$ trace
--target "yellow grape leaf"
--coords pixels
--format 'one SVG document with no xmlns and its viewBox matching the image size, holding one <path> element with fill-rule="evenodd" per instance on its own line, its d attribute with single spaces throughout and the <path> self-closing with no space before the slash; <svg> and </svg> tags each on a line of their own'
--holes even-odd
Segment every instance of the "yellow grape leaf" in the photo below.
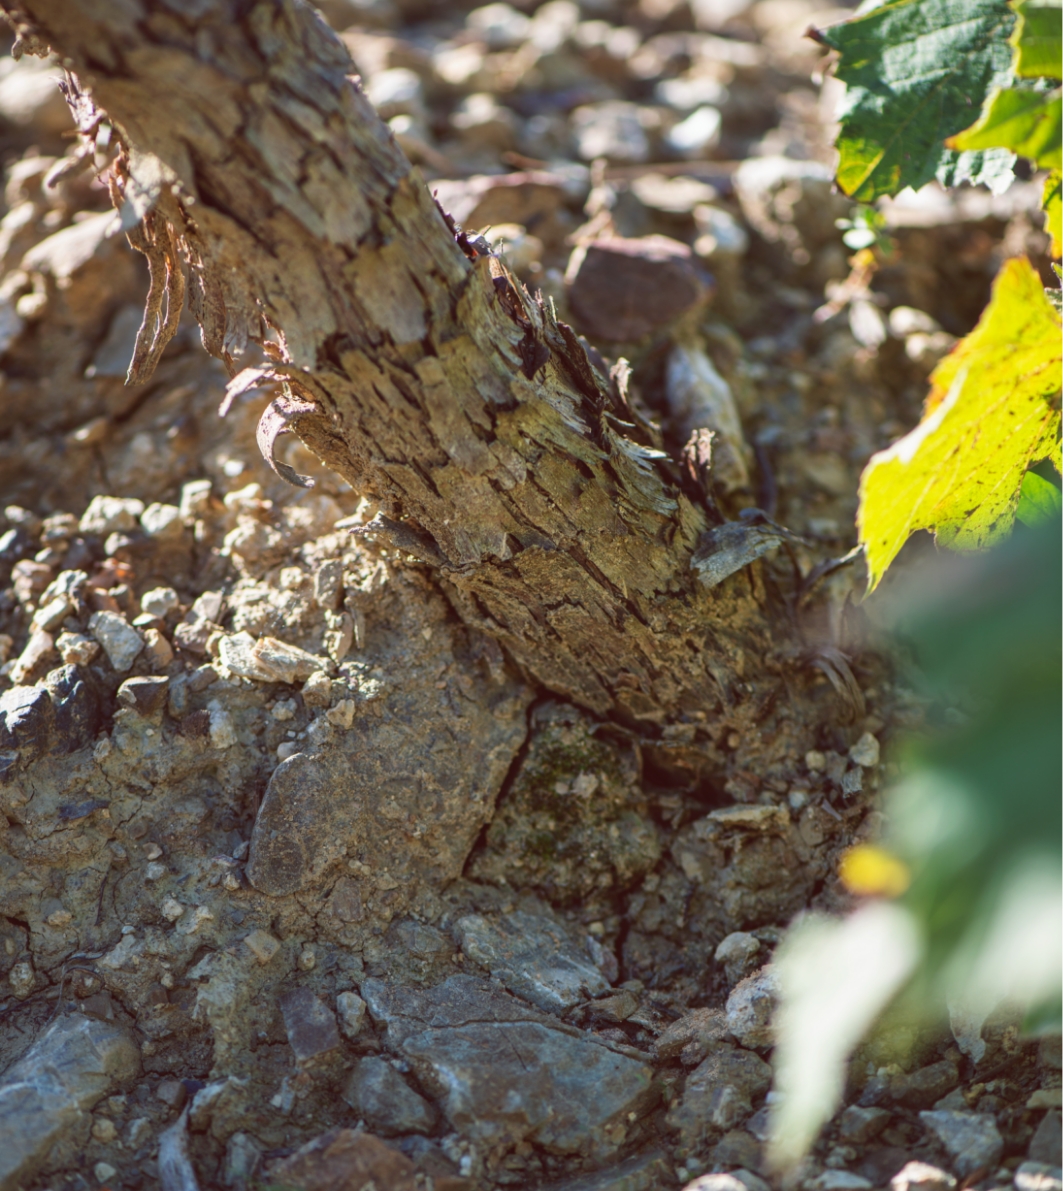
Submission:
<svg viewBox="0 0 1063 1191">
<path fill-rule="evenodd" d="M 1015 73 L 1023 78 L 1047 77 L 1057 79 L 1063 78 L 1063 14 L 1059 0 L 1017 0 L 1014 6 L 1018 19 L 1008 42 L 1015 48 Z"/>
<path fill-rule="evenodd" d="M 1046 95 L 1036 91 L 1011 88 L 1000 88 L 993 91 L 987 99 L 978 121 L 968 129 L 946 140 L 947 147 L 961 151 L 974 151 L 995 148 L 1006 148 L 1033 161 L 1040 167 L 1054 169 L 1063 168 L 1063 150 L 1060 145 L 1063 125 L 1063 102 L 1058 92 Z"/>
<path fill-rule="evenodd" d="M 976 328 L 935 368 L 922 422 L 905 437 L 871 458 L 861 478 L 858 524 L 869 572 L 869 589 L 873 589 L 911 534 L 921 529 L 934 531 L 938 542 L 956 549 L 979 549 L 1011 529 L 1025 471 L 1031 463 L 1049 456 L 1060 469 L 1060 394 L 1063 369 L 1060 317 L 1048 302 L 1040 278 L 1025 257 L 1006 261 L 995 281 L 991 299 Z"/>
<path fill-rule="evenodd" d="M 1058 171 L 1052 171 L 1045 182 L 1042 199 L 1042 208 L 1045 212 L 1045 230 L 1051 238 L 1051 256 L 1058 259 L 1063 253 L 1063 196 L 1061 196 L 1061 184 L 1063 184 L 1063 175 Z"/>
</svg>

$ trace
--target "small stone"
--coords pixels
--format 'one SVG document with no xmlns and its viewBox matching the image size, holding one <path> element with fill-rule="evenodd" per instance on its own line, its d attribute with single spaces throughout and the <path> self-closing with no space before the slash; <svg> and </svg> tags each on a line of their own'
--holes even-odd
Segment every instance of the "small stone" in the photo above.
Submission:
<svg viewBox="0 0 1063 1191">
<path fill-rule="evenodd" d="M 229 670 L 242 677 L 261 682 L 274 682 L 273 672 L 257 662 L 254 651 L 258 641 L 249 633 L 242 631 L 238 633 L 222 637 L 219 643 L 219 660 Z"/>
<path fill-rule="evenodd" d="M 162 709 L 168 698 L 169 679 L 160 675 L 150 677 L 135 677 L 124 681 L 120 686 L 117 693 L 117 699 L 123 706 L 131 708 L 143 716 L 151 716 Z"/>
<path fill-rule="evenodd" d="M 93 1108 L 110 1093 L 134 1077 L 141 1066 L 139 1050 L 125 1028 L 79 1014 L 59 1017 L 17 1062 L 6 1070 L 0 1088 L 0 1187 L 27 1186 L 55 1146 L 72 1138 Z"/>
<path fill-rule="evenodd" d="M 530 22 L 528 17 L 505 2 L 495 2 L 472 10 L 465 19 L 466 27 L 485 43 L 490 51 L 495 52 L 500 50 L 517 48 L 528 37 Z"/>
<path fill-rule="evenodd" d="M 727 1027 L 725 1014 L 719 1009 L 700 1008 L 692 1010 L 665 1028 L 657 1038 L 653 1048 L 658 1058 L 667 1061 L 673 1060 L 681 1055 L 685 1065 L 695 1066 L 703 1060 L 713 1046 L 731 1037 Z"/>
<path fill-rule="evenodd" d="M 688 246 L 663 236 L 655 235 L 636 239 L 604 238 L 574 249 L 564 276 L 569 304 L 581 330 L 595 337 L 613 341 L 637 340 L 706 300 L 710 289 Z"/>
<path fill-rule="evenodd" d="M 203 479 L 186 482 L 182 487 L 179 506 L 182 518 L 188 524 L 209 514 L 210 510 L 211 493 L 212 485 L 210 480 Z"/>
<path fill-rule="evenodd" d="M 631 181 L 631 190 L 643 205 L 651 209 L 674 215 L 689 214 L 701 205 L 713 202 L 719 196 L 712 186 L 695 178 L 686 176 L 670 177 L 655 173 L 646 173 Z"/>
<path fill-rule="evenodd" d="M 258 1171 L 262 1158 L 262 1149 L 255 1139 L 245 1133 L 237 1132 L 230 1137 L 227 1143 L 223 1178 L 224 1184 L 228 1187 L 242 1188 L 251 1184 Z"/>
<path fill-rule="evenodd" d="M 30 961 L 20 961 L 12 966 L 8 976 L 14 995 L 21 1000 L 26 999 L 34 990 L 36 983 L 36 975 Z"/>
<path fill-rule="evenodd" d="M 384 1136 L 431 1132 L 437 1120 L 436 1110 L 424 1098 L 410 1088 L 389 1063 L 377 1057 L 367 1056 L 356 1063 L 344 1093 L 344 1099 L 360 1118 L 364 1119 L 369 1129 Z"/>
<path fill-rule="evenodd" d="M 627 1020 L 638 1011 L 640 1004 L 638 997 L 631 990 L 621 989 L 605 997 L 599 998 L 591 1002 L 589 1006 L 595 1017 L 607 1021 L 620 1023 Z"/>
<path fill-rule="evenodd" d="M 229 712 L 216 700 L 212 700 L 208 706 L 209 716 L 209 735 L 212 748 L 220 750 L 230 748 L 238 742 L 235 726 Z"/>
<path fill-rule="evenodd" d="M 145 1117 L 138 1117 L 130 1121 L 126 1133 L 126 1145 L 131 1150 L 136 1151 L 146 1144 L 152 1138 L 152 1127 L 150 1119 Z"/>
<path fill-rule="evenodd" d="M 300 752 L 300 747 L 295 741 L 283 741 L 277 746 L 276 755 L 279 762 L 283 762 Z"/>
<path fill-rule="evenodd" d="M 471 958 L 485 967 L 513 993 L 547 1011 L 562 1012 L 593 996 L 606 993 L 608 985 L 601 973 L 556 922 L 544 916 L 516 911 L 498 918 L 477 914 L 467 915 L 456 922 L 454 931 L 463 951 Z"/>
<path fill-rule="evenodd" d="M 891 1191 L 945 1191 L 949 1191 L 956 1186 L 957 1179 L 947 1172 L 924 1162 L 910 1160 L 890 1181 Z"/>
<path fill-rule="evenodd" d="M 46 924 L 56 928 L 60 928 L 69 925 L 73 920 L 73 914 L 65 908 L 61 906 L 49 913 L 45 919 Z"/>
<path fill-rule="evenodd" d="M 208 907 L 200 905 L 193 908 L 192 914 L 182 917 L 176 928 L 178 934 L 187 936 L 197 933 L 200 927 L 206 922 L 212 921 L 215 917 Z"/>
<path fill-rule="evenodd" d="M 748 1171 L 740 1170 L 731 1172 L 719 1172 L 704 1174 L 684 1186 L 683 1191 L 770 1191 L 767 1184 L 757 1176 Z"/>
<path fill-rule="evenodd" d="M 65 664 L 82 665 L 88 665 L 100 653 L 100 645 L 93 639 L 85 635 L 78 633 L 65 632 L 60 635 L 55 643 L 60 656 Z"/>
<path fill-rule="evenodd" d="M 120 614 L 108 611 L 100 611 L 94 613 L 90 618 L 88 627 L 95 639 L 102 647 L 115 671 L 122 673 L 128 670 L 144 647 L 144 641 L 140 633 L 130 625 L 126 621 Z"/>
<path fill-rule="evenodd" d="M 30 510 L 11 503 L 4 508 L 3 515 L 9 525 L 22 528 L 32 537 L 36 537 L 41 530 L 43 524 L 39 517 Z"/>
<path fill-rule="evenodd" d="M 846 1170 L 828 1169 L 804 1184 L 807 1191 L 866 1191 L 873 1187 L 873 1183 L 865 1177 Z"/>
<path fill-rule="evenodd" d="M 18 685 L 0 695 L 0 747 L 7 749 L 17 749 L 23 760 L 34 760 L 44 749 L 48 741 L 50 720 L 52 711 L 47 691 L 39 686 Z"/>
<path fill-rule="evenodd" d="M 1063 1088 L 1055 1088 L 1043 1088 L 1035 1090 L 1027 1099 L 1025 1107 L 1029 1110 L 1037 1110 L 1051 1108 L 1063 1108 Z"/>
<path fill-rule="evenodd" d="M 702 105 L 683 120 L 672 127 L 664 139 L 671 150 L 681 156 L 690 159 L 701 158 L 719 142 L 722 122 L 721 112 L 716 107 L 709 105 Z"/>
<path fill-rule="evenodd" d="M 956 1172 L 964 1180 L 981 1173 L 995 1170 L 1003 1153 L 1003 1142 L 992 1115 L 955 1111 L 920 1111 L 920 1118 L 928 1128 L 933 1131 L 952 1157 Z"/>
<path fill-rule="evenodd" d="M 314 718 L 308 725 L 305 732 L 306 746 L 310 751 L 319 751 L 328 747 L 333 742 L 334 730 L 331 724 L 322 714 Z"/>
<path fill-rule="evenodd" d="M 739 221 L 726 209 L 714 205 L 704 204 L 694 208 L 694 216 L 699 235 L 693 247 L 698 256 L 713 262 L 730 259 L 734 260 L 745 255 L 749 247 L 749 234 Z"/>
<path fill-rule="evenodd" d="M 810 772 L 821 772 L 826 769 L 827 761 L 826 755 L 822 751 L 816 750 L 809 750 L 805 755 L 805 762 L 806 766 Z"/>
<path fill-rule="evenodd" d="M 260 671 L 269 675 L 268 681 L 292 683 L 306 680 L 315 673 L 328 670 L 330 663 L 325 659 L 271 637 L 261 637 L 253 648 L 253 661 Z"/>
<path fill-rule="evenodd" d="M 756 1167 L 761 1165 L 761 1144 L 750 1133 L 740 1129 L 730 1129 L 721 1139 L 711 1151 L 713 1165 Z"/>
<path fill-rule="evenodd" d="M 416 1178 L 414 1163 L 403 1154 L 369 1133 L 347 1129 L 333 1129 L 301 1147 L 291 1156 L 266 1166 L 263 1184 L 280 1187 L 297 1187 L 305 1191 L 338 1191 L 342 1188 L 359 1189 L 377 1188 L 382 1191 L 415 1191 L 423 1182 Z"/>
<path fill-rule="evenodd" d="M 742 978 L 761 948 L 760 941 L 753 935 L 746 932 L 733 932 L 724 938 L 715 950 L 714 957 L 725 969 L 729 985 L 734 985 Z"/>
<path fill-rule="evenodd" d="M 208 688 L 218 680 L 218 672 L 211 664 L 205 664 L 196 668 L 188 678 L 188 689 L 193 693 L 200 693 Z"/>
<path fill-rule="evenodd" d="M 26 645 L 16 662 L 12 664 L 9 674 L 10 680 L 18 686 L 30 681 L 34 673 L 54 652 L 54 640 L 52 635 L 37 628 L 30 635 Z"/>
<path fill-rule="evenodd" d="M 1061 1112 L 1049 1109 L 1041 1120 L 1031 1139 L 1027 1153 L 1028 1160 L 1059 1168 L 1061 1164 L 1061 1149 L 1063 1149 L 1063 1127 L 1061 1127 Z"/>
<path fill-rule="evenodd" d="M 874 768 L 879 764 L 880 754 L 880 745 L 878 740 L 871 732 L 865 732 L 849 751 L 849 756 L 853 762 L 864 768 Z"/>
<path fill-rule="evenodd" d="M 277 700 L 270 712 L 272 717 L 278 721 L 283 722 L 290 721 L 294 716 L 297 710 L 297 705 L 294 699 Z"/>
<path fill-rule="evenodd" d="M 305 682 L 302 689 L 303 702 L 310 707 L 328 707 L 331 701 L 332 689 L 332 680 L 325 674 L 319 671 L 310 675 Z"/>
<path fill-rule="evenodd" d="M 56 595 L 40 607 L 34 615 L 31 624 L 32 629 L 41 631 L 45 633 L 53 633 L 73 610 L 73 603 L 67 595 Z"/>
<path fill-rule="evenodd" d="M 280 942 L 266 931 L 259 929 L 252 932 L 244 939 L 244 943 L 259 964 L 267 965 L 280 949 Z"/>
<path fill-rule="evenodd" d="M 147 866 L 145 870 L 145 881 L 155 881 L 160 880 L 168 874 L 168 870 L 165 865 L 157 861 L 152 861 Z"/>
<path fill-rule="evenodd" d="M 140 604 L 142 611 L 161 619 L 179 607 L 179 599 L 175 590 L 170 587 L 157 587 L 145 592 L 141 597 Z"/>
<path fill-rule="evenodd" d="M 95 1164 L 93 1168 L 94 1174 L 98 1182 L 102 1184 L 113 1178 L 117 1173 L 116 1168 L 104 1161 L 100 1161 Z"/>
<path fill-rule="evenodd" d="M 842 1141 L 859 1144 L 863 1144 L 877 1137 L 889 1122 L 891 1114 L 882 1108 L 853 1105 L 844 1109 L 839 1120 L 839 1135 Z"/>
<path fill-rule="evenodd" d="M 337 995 L 336 1001 L 340 1027 L 345 1036 L 349 1039 L 353 1039 L 357 1037 L 364 1023 L 366 1011 L 366 1003 L 362 998 L 352 991 L 346 991 Z"/>
<path fill-rule="evenodd" d="M 772 1017 L 777 989 L 777 979 L 769 964 L 740 981 L 729 995 L 726 1006 L 727 1028 L 744 1046 L 752 1048 L 769 1047 L 773 1042 Z"/>
<path fill-rule="evenodd" d="M 962 1088 L 958 1087 L 950 1092 L 945 1096 L 933 1103 L 933 1108 L 940 1110 L 954 1110 L 967 1111 L 969 1107 L 967 1100 Z"/>
<path fill-rule="evenodd" d="M 788 803 L 793 811 L 798 811 L 804 808 L 808 803 L 810 799 L 810 793 L 808 789 L 803 787 L 792 787 L 787 796 Z"/>
<path fill-rule="evenodd" d="M 322 610 L 334 610 L 338 607 L 343 588 L 343 562 L 337 559 L 329 559 L 321 563 L 314 573 L 313 584 L 314 600 Z"/>
<path fill-rule="evenodd" d="M 301 951 L 298 960 L 298 965 L 301 970 L 306 971 L 310 971 L 315 968 L 317 961 L 316 953 L 312 947 L 306 946 Z"/>
<path fill-rule="evenodd" d="M 888 320 L 889 332 L 896 338 L 904 339 L 908 336 L 915 333 L 933 334 L 942 330 L 941 326 L 933 317 L 921 310 L 908 306 L 899 306 L 893 308 L 889 313 Z"/>
<path fill-rule="evenodd" d="M 95 1140 L 104 1144 L 108 1144 L 114 1141 L 117 1136 L 117 1129 L 113 1121 L 106 1117 L 98 1117 L 94 1119 L 91 1130 L 91 1135 Z"/>
<path fill-rule="evenodd" d="M 165 918 L 171 922 L 176 922 L 185 912 L 185 907 L 175 899 L 171 897 L 167 897 L 160 906 L 160 911 Z"/>
<path fill-rule="evenodd" d="M 157 1099 L 172 1109 L 179 1110 L 183 1107 L 187 1098 L 187 1089 L 183 1081 L 176 1079 L 167 1079 L 161 1081 L 156 1088 L 155 1094 Z"/>
<path fill-rule="evenodd" d="M 1063 1191 L 1063 1173 L 1059 1167 L 1043 1163 L 1027 1161 L 1023 1163 L 1014 1171 L 1013 1184 L 1015 1191 Z"/>
<path fill-rule="evenodd" d="M 298 1062 L 305 1062 L 339 1046 L 340 1040 L 335 1017 L 329 1008 L 306 987 L 300 986 L 280 998 L 280 1006 L 289 1042 Z"/>
<path fill-rule="evenodd" d="M 351 699 L 343 699 L 325 713 L 326 718 L 331 725 L 342 730 L 347 730 L 352 726 L 356 711 L 356 702 Z"/>
<path fill-rule="evenodd" d="M 184 524 L 180 508 L 172 504 L 151 503 L 140 516 L 141 527 L 150 539 L 160 542 L 172 542 L 180 537 L 184 531 Z"/>
<path fill-rule="evenodd" d="M 681 1102 L 670 1111 L 667 1118 L 670 1126 L 679 1130 L 684 1146 L 695 1146 L 702 1143 L 711 1129 L 728 1130 L 752 1113 L 751 1102 L 770 1087 L 772 1075 L 770 1066 L 752 1052 L 722 1044 L 688 1075 Z M 746 1165 L 736 1161 L 732 1165 Z"/>
<path fill-rule="evenodd" d="M 90 502 L 79 522 L 79 529 L 82 534 L 90 534 L 104 537 L 116 531 L 130 531 L 138 528 L 138 521 L 145 508 L 143 501 L 104 495 L 96 495 Z"/>
<path fill-rule="evenodd" d="M 909 1108 L 928 1108 L 959 1084 L 959 1072 L 955 1064 L 945 1060 L 911 1072 L 895 1076 L 890 1083 L 890 1094 L 893 1100 Z"/>
<path fill-rule="evenodd" d="M 625 101 L 610 100 L 579 107 L 572 112 L 571 125 L 579 156 L 589 162 L 601 158 L 623 163 L 639 163 L 649 160 L 650 142 L 646 130 L 644 112 L 638 105 Z"/>
<path fill-rule="evenodd" d="M 143 631 L 145 650 L 151 668 L 155 671 L 165 670 L 172 662 L 174 658 L 174 651 L 165 635 L 159 630 L 150 626 Z"/>
</svg>

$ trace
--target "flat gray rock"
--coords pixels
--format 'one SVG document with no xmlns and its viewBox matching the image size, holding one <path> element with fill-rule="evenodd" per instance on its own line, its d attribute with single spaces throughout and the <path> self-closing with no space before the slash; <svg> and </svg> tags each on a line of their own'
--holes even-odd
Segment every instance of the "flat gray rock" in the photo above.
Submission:
<svg viewBox="0 0 1063 1191">
<path fill-rule="evenodd" d="M 1003 1152 L 1003 1142 L 992 1115 L 958 1111 L 936 1110 L 919 1112 L 920 1119 L 934 1133 L 953 1159 L 954 1170 L 963 1180 L 980 1172 L 993 1172 L 999 1163 Z"/>
<path fill-rule="evenodd" d="M 0 1088 L 0 1191 L 11 1191 L 29 1181 L 47 1158 L 53 1146 L 82 1120 L 98 1101 L 135 1076 L 140 1068 L 140 1052 L 128 1032 L 114 1023 L 76 1015 L 60 1018 L 6 1073 Z"/>
<path fill-rule="evenodd" d="M 371 1132 L 386 1136 L 430 1132 L 436 1124 L 437 1115 L 432 1105 L 410 1087 L 388 1062 L 376 1056 L 366 1056 L 356 1063 L 344 1093 L 344 1099 L 365 1123 Z"/>
<path fill-rule="evenodd" d="M 699 1145 L 714 1131 L 726 1131 L 735 1127 L 752 1113 L 752 1100 L 771 1086 L 772 1068 L 754 1052 L 719 1044 L 717 1049 L 688 1075 L 682 1099 L 669 1113 L 668 1122 L 674 1128 L 678 1129 L 685 1145 Z"/>
<path fill-rule="evenodd" d="M 671 1164 L 663 1153 L 656 1151 L 648 1154 L 638 1155 L 612 1167 L 544 1187 L 542 1191 L 655 1191 L 659 1188 L 667 1185 L 671 1175 Z"/>
<path fill-rule="evenodd" d="M 299 987 L 281 997 L 280 1006 L 288 1039 L 298 1062 L 305 1062 L 338 1047 L 340 1039 L 335 1016 L 326 1004 L 305 987 Z"/>
<path fill-rule="evenodd" d="M 545 916 L 516 911 L 507 915 L 494 917 L 477 914 L 465 916 L 456 923 L 455 934 L 464 952 L 487 969 L 512 992 L 544 1010 L 559 1013 L 608 990 L 609 986 L 598 968 L 575 945 L 560 925 Z"/>
<path fill-rule="evenodd" d="M 436 1099 L 453 1129 L 487 1145 L 529 1139 L 549 1151 L 607 1158 L 622 1144 L 633 1113 L 636 1120 L 650 1110 L 658 1098 L 650 1067 L 615 1051 L 521 1003 L 487 981 L 460 974 L 429 990 L 390 988 L 375 978 L 363 981 L 361 990 L 374 1020 L 386 1027 L 387 1043 L 410 1062 L 422 1086 Z"/>
</svg>

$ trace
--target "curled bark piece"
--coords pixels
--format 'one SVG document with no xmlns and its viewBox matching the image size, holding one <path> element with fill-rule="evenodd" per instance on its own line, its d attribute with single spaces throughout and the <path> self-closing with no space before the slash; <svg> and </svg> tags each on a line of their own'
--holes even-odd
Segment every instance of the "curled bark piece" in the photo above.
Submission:
<svg viewBox="0 0 1063 1191">
<path fill-rule="evenodd" d="M 176 1122 L 159 1136 L 158 1165 L 160 1183 L 164 1191 L 200 1191 L 194 1168 L 189 1153 L 188 1125 L 189 1108 L 186 1107 Z"/>
<path fill-rule="evenodd" d="M 126 232 L 130 245 L 145 256 L 148 262 L 150 281 L 142 323 L 138 332 L 133 356 L 126 378 L 126 385 L 142 384 L 151 377 L 163 352 L 177 331 L 185 294 L 185 282 L 183 270 L 171 229 L 167 222 L 150 213 L 145 215 L 141 223 Z"/>
<path fill-rule="evenodd" d="M 227 416 L 236 398 L 251 390 L 264 384 L 278 379 L 274 367 L 246 367 L 229 381 L 226 386 L 223 399 L 219 406 L 218 415 L 223 418 Z"/>
<path fill-rule="evenodd" d="M 264 411 L 259 421 L 256 433 L 256 440 L 263 458 L 277 475 L 291 485 L 307 489 L 315 487 L 313 479 L 298 472 L 275 458 L 275 440 L 292 430 L 291 422 L 301 414 L 314 412 L 314 406 L 291 397 L 282 396 L 275 399 Z"/>
</svg>

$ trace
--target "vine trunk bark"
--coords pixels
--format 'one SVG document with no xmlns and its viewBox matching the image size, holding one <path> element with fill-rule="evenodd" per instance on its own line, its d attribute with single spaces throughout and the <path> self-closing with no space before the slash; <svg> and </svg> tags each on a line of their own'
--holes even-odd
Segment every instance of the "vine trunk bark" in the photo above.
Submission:
<svg viewBox="0 0 1063 1191">
<path fill-rule="evenodd" d="M 709 587 L 699 575 L 726 572 L 712 552 L 751 558 L 772 536 L 764 527 L 717 526 L 707 503 L 681 484 L 675 463 L 651 450 L 626 404 L 621 377 L 602 374 L 573 332 L 486 256 L 459 238 L 357 85 L 343 45 L 302 0 L 217 0 L 183 5 L 164 0 L 2 0 L 25 51 L 58 53 L 68 71 L 68 100 L 87 145 L 109 124 L 124 146 L 112 188 L 126 226 L 152 269 L 152 289 L 131 376 L 149 372 L 179 314 L 184 274 L 206 348 L 230 367 L 233 393 L 272 378 L 283 385 L 264 417 L 258 438 L 270 460 L 276 435 L 291 428 L 328 465 L 383 509 L 376 527 L 397 547 L 433 568 L 459 618 L 494 637 L 535 682 L 580 704 L 652 734 L 680 720 L 710 725 L 703 755 L 727 748 L 730 771 L 792 753 L 801 717 L 787 693 L 801 684 L 795 640 L 784 602 L 771 598 L 755 566 Z M 267 369 L 237 370 L 248 342 L 259 341 L 272 359 Z"/>
</svg>

